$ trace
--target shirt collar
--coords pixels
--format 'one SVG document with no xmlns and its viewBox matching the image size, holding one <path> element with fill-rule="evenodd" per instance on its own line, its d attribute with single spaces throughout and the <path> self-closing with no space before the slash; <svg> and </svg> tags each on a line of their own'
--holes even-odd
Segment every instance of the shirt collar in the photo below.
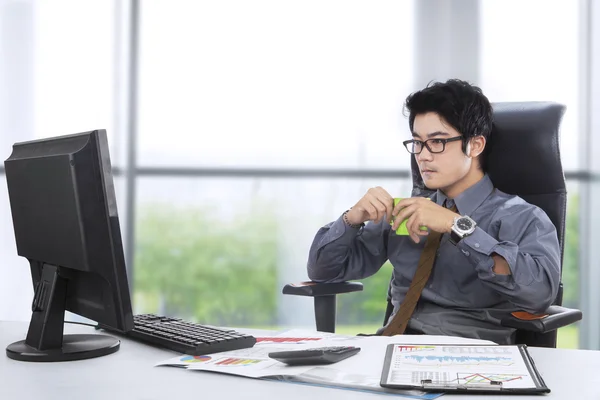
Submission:
<svg viewBox="0 0 600 400">
<path fill-rule="evenodd" d="M 448 204 L 446 206 L 450 208 L 453 202 L 456 204 L 458 212 L 462 215 L 471 215 L 483 202 L 491 193 L 495 187 L 486 173 L 483 178 L 460 194 L 454 199 L 449 199 L 441 190 L 437 189 L 436 203 L 442 206 L 448 198 Z"/>
</svg>

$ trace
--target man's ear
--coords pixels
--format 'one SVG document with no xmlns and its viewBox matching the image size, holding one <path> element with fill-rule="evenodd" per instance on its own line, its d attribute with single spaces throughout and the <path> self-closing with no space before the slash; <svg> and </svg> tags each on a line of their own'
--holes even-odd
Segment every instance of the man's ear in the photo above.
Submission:
<svg viewBox="0 0 600 400">
<path fill-rule="evenodd" d="M 485 147 L 486 143 L 486 141 L 485 137 L 479 135 L 470 139 L 467 145 L 467 147 L 466 152 L 469 157 L 476 157 L 480 155 L 483 151 Z"/>
</svg>

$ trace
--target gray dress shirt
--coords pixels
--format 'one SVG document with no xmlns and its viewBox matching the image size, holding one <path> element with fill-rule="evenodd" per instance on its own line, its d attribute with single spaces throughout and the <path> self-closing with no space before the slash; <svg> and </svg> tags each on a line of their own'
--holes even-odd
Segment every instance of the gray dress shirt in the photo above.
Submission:
<svg viewBox="0 0 600 400">
<path fill-rule="evenodd" d="M 544 211 L 516 196 L 496 190 L 487 174 L 482 179 L 454 199 L 459 214 L 469 216 L 478 223 L 475 232 L 455 245 L 448 241 L 450 234 L 443 234 L 432 273 L 409 323 L 411 329 L 434 335 L 449 335 L 491 340 L 500 344 L 514 343 L 514 329 L 500 326 L 500 319 L 514 311 L 543 312 L 551 305 L 557 295 L 560 278 L 560 251 L 556 229 Z M 362 228 L 351 228 L 340 218 L 318 230 L 310 250 L 308 264 L 308 278 L 318 282 L 337 282 L 366 278 L 376 273 L 388 259 L 393 266 L 391 288 L 394 316 L 408 289 L 426 240 L 414 243 L 409 236 L 397 235 L 386 222 L 368 223 Z M 493 253 L 500 254 L 507 262 L 513 275 L 496 275 L 493 271 Z M 447 198 L 439 189 L 430 199 L 441 206 Z M 451 207 L 453 201 L 449 198 L 445 206 Z"/>
</svg>

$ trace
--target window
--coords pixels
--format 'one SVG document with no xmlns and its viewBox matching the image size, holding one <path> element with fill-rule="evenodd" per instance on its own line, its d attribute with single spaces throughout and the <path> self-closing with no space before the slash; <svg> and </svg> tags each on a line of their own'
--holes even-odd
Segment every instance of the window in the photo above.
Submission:
<svg viewBox="0 0 600 400">
<path fill-rule="evenodd" d="M 199 2 L 170 0 L 143 2 L 141 29 L 139 155 L 140 164 L 146 166 L 256 167 L 333 167 L 380 167 L 403 168 L 409 159 L 401 147 L 402 133 L 409 138 L 406 120 L 399 115 L 403 99 L 411 91 L 412 73 L 412 1 L 387 1 L 371 4 L 355 1 L 305 1 L 301 2 L 261 1 L 237 1 Z"/>
</svg>

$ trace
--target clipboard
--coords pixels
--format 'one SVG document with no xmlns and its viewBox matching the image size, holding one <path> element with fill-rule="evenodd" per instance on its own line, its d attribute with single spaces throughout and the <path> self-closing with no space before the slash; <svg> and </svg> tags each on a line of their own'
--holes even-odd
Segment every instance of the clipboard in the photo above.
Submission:
<svg viewBox="0 0 600 400">
<path fill-rule="evenodd" d="M 386 388 L 409 390 L 419 390 L 431 392 L 466 393 L 527 394 L 542 394 L 550 392 L 539 372 L 525 345 L 462 345 L 452 344 L 444 345 L 388 344 L 381 377 L 380 386 Z"/>
</svg>

